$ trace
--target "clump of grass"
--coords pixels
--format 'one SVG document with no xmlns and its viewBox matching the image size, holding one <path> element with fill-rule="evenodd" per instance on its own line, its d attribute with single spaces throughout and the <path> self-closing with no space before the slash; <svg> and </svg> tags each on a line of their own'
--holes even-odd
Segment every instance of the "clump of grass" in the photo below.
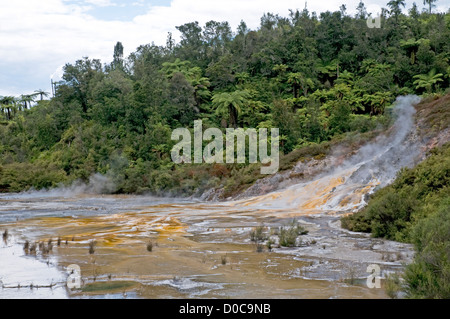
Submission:
<svg viewBox="0 0 450 319">
<path fill-rule="evenodd" d="M 43 255 L 47 255 L 50 251 L 49 247 L 47 246 L 42 242 L 40 244 L 40 248 L 41 252 Z"/>
<path fill-rule="evenodd" d="M 264 226 L 262 225 L 254 228 L 250 233 L 250 237 L 251 241 L 257 243 L 263 241 L 265 238 L 263 231 L 264 231 Z"/>
<path fill-rule="evenodd" d="M 24 244 L 23 248 L 26 254 L 30 253 L 29 252 L 30 246 L 30 244 L 28 240 L 26 240 Z"/>
<path fill-rule="evenodd" d="M 264 234 L 264 226 L 262 225 L 254 228 L 253 229 L 250 233 L 250 240 L 255 243 L 256 249 L 257 252 L 261 252 L 263 251 L 263 247 L 262 243 L 266 238 L 266 236 Z"/>
<path fill-rule="evenodd" d="M 295 220 L 293 220 L 290 225 L 289 225 L 285 227 L 280 227 L 279 230 L 279 241 L 281 246 L 286 247 L 292 247 L 296 246 L 296 241 L 298 236 L 308 234 L 308 231 Z"/>
<path fill-rule="evenodd" d="M 136 282 L 128 281 L 113 281 L 103 282 L 99 282 L 89 283 L 82 287 L 82 292 L 90 292 L 111 291 L 115 291 L 123 289 L 129 289 L 135 286 L 136 286 Z"/>
<path fill-rule="evenodd" d="M 95 240 L 91 240 L 89 243 L 89 254 L 91 255 L 95 253 L 96 243 L 96 241 Z"/>
<path fill-rule="evenodd" d="M 273 245 L 276 243 L 271 239 L 269 239 L 266 244 L 266 246 L 270 253 L 271 250 L 272 252 Z"/>
<path fill-rule="evenodd" d="M 402 291 L 402 278 L 396 273 L 392 273 L 394 274 L 389 274 L 386 279 L 385 286 L 385 291 L 388 296 L 392 299 L 397 299 Z"/>
<path fill-rule="evenodd" d="M 227 256 L 225 255 L 223 256 L 221 256 L 221 263 L 222 265 L 226 265 L 227 263 Z"/>
<path fill-rule="evenodd" d="M 49 252 L 52 251 L 53 246 L 53 242 L 51 238 L 50 238 L 47 243 L 47 249 Z"/>
<path fill-rule="evenodd" d="M 153 251 L 153 247 L 154 245 L 153 241 L 149 240 L 151 241 L 147 242 L 147 250 L 148 252 L 152 252 Z"/>
<path fill-rule="evenodd" d="M 347 275 L 348 277 L 346 281 L 351 285 L 355 285 L 357 282 L 357 275 L 356 270 L 354 266 L 348 266 L 347 269 Z"/>
<path fill-rule="evenodd" d="M 34 241 L 34 243 L 30 245 L 29 249 L 29 253 L 32 254 L 36 254 L 37 246 L 37 245 Z"/>
</svg>

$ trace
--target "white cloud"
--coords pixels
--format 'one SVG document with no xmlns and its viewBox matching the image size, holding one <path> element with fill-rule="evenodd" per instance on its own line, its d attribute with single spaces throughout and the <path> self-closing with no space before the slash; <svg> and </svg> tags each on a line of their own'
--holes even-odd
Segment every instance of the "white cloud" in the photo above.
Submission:
<svg viewBox="0 0 450 319">
<path fill-rule="evenodd" d="M 115 4 L 110 0 L 85 0 L 86 3 L 101 7 L 111 6 L 115 6 Z"/>
<path fill-rule="evenodd" d="M 18 94 L 38 88 L 49 87 L 50 77 L 60 65 L 71 63 L 84 56 L 99 58 L 104 62 L 109 62 L 112 58 L 113 47 L 117 41 L 121 41 L 125 48 L 125 56 L 134 51 L 139 45 L 154 42 L 160 45 L 164 44 L 169 30 L 177 39 L 178 33 L 175 27 L 188 22 L 197 21 L 202 25 L 210 20 L 228 21 L 234 30 L 242 19 L 254 30 L 259 26 L 261 16 L 267 12 L 288 16 L 290 9 L 304 9 L 304 2 L 296 0 L 172 0 L 170 6 L 143 6 L 143 12 L 131 21 L 103 21 L 95 18 L 89 14 L 91 6 L 111 6 L 115 3 L 110 0 L 90 0 L 80 1 L 76 4 L 62 0 L 31 1 L 27 0 L 0 0 L 0 70 L 0 95 Z M 353 14 L 359 0 L 328 0 L 324 1 L 308 1 L 308 11 L 324 12 L 338 10 L 342 2 L 346 3 L 348 13 Z M 387 0 L 365 0 L 366 6 L 373 4 L 384 6 Z M 141 0 L 137 0 L 133 5 L 144 4 Z M 407 9 L 412 5 L 412 1 L 407 1 Z M 437 7 L 441 11 L 446 10 L 448 8 Z M 421 7 L 421 1 L 416 3 Z"/>
</svg>

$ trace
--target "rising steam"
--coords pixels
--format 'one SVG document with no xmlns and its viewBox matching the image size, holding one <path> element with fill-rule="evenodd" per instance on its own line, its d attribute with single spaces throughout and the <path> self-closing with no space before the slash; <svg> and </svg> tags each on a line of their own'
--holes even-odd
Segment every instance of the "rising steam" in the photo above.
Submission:
<svg viewBox="0 0 450 319">
<path fill-rule="evenodd" d="M 264 195 L 244 199 L 245 206 L 252 207 L 286 210 L 294 209 L 298 212 L 318 212 L 355 211 L 361 208 L 366 204 L 365 195 L 372 193 L 377 187 L 384 186 L 392 182 L 399 170 L 403 167 L 412 167 L 420 158 L 421 144 L 415 136 L 415 125 L 414 121 L 415 109 L 413 105 L 421 101 L 417 96 L 406 96 L 397 98 L 392 110 L 395 121 L 391 128 L 384 134 L 379 135 L 375 140 L 360 148 L 358 152 L 343 163 L 315 176 L 312 180 L 293 185 L 287 188 Z M 334 150 L 338 153 L 342 153 L 342 150 Z"/>
<path fill-rule="evenodd" d="M 420 155 L 420 143 L 414 138 L 415 128 L 414 120 L 415 110 L 414 105 L 420 102 L 419 96 L 409 95 L 398 97 L 394 105 L 393 114 L 395 118 L 395 122 L 391 129 L 384 135 L 378 136 L 374 142 L 361 147 L 357 154 L 344 164 L 344 167 L 351 167 L 360 166 L 349 179 L 353 182 L 358 183 L 366 183 L 375 178 L 380 182 L 380 186 L 384 186 L 392 182 L 399 170 L 404 167 L 411 167 L 416 163 Z"/>
<path fill-rule="evenodd" d="M 117 187 L 116 184 L 110 176 L 97 173 L 90 176 L 89 180 L 87 183 L 80 180 L 75 181 L 71 185 L 67 186 L 60 186 L 56 188 L 52 189 L 48 189 L 38 190 L 32 189 L 23 193 L 30 195 L 42 196 L 55 197 L 68 197 L 86 194 L 93 195 L 107 194 L 111 194 L 117 191 Z"/>
</svg>

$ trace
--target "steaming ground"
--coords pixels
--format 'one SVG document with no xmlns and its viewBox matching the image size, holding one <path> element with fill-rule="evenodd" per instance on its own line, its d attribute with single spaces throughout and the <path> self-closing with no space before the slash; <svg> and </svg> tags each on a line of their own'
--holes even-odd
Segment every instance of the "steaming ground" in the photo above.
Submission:
<svg viewBox="0 0 450 319">
<path fill-rule="evenodd" d="M 325 168 L 313 178 L 301 183 L 293 185 L 283 189 L 260 196 L 255 196 L 237 201 L 236 205 L 244 204 L 247 208 L 256 207 L 282 210 L 291 209 L 306 212 L 322 213 L 327 212 L 354 212 L 365 206 L 367 196 L 374 192 L 376 188 L 385 186 L 393 181 L 401 168 L 415 166 L 423 156 L 421 151 L 423 146 L 415 137 L 416 131 L 414 120 L 415 110 L 414 105 L 420 102 L 420 98 L 416 96 L 398 97 L 392 111 L 396 119 L 394 124 L 386 134 L 378 136 L 374 141 L 363 146 L 356 154 L 337 166 L 330 163 L 330 168 Z M 339 149 L 334 151 L 339 154 Z"/>
<path fill-rule="evenodd" d="M 117 189 L 116 185 L 111 177 L 107 175 L 103 175 L 99 173 L 97 173 L 90 176 L 89 181 L 85 183 L 81 181 L 76 181 L 69 186 L 60 186 L 56 188 L 50 189 L 36 190 L 32 189 L 24 193 L 31 195 L 53 197 L 69 197 L 88 194 L 96 195 L 101 194 L 110 194 L 114 193 Z"/>
<path fill-rule="evenodd" d="M 370 143 L 364 146 L 359 150 L 358 154 L 351 158 L 343 167 L 350 167 L 360 165 L 359 169 L 351 176 L 351 181 L 363 183 L 375 179 L 379 180 L 381 188 L 391 183 L 395 178 L 397 173 L 401 168 L 414 166 L 420 158 L 422 145 L 413 137 L 415 130 L 414 116 L 416 112 L 414 106 L 420 102 L 420 98 L 416 96 L 406 96 L 397 98 L 393 111 L 396 120 L 393 126 L 389 131 L 387 135 L 379 135 L 374 143 Z"/>
</svg>

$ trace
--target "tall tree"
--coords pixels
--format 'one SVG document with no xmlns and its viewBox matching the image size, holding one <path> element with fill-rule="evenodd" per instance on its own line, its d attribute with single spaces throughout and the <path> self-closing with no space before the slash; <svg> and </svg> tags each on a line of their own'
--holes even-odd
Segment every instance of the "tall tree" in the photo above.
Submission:
<svg viewBox="0 0 450 319">
<path fill-rule="evenodd" d="M 409 14 L 413 19 L 417 19 L 420 14 L 417 7 L 417 4 L 414 2 L 412 6 L 409 10 Z"/>
<path fill-rule="evenodd" d="M 196 102 L 194 96 L 195 89 L 193 87 L 182 73 L 179 72 L 174 74 L 170 81 L 168 89 L 169 97 L 169 102 L 170 104 L 166 116 L 175 118 L 179 123 L 183 125 L 188 125 L 192 123 L 195 119 L 195 117 L 199 110 L 196 106 Z"/>
<path fill-rule="evenodd" d="M 235 128 L 237 127 L 238 117 L 242 110 L 242 109 L 247 102 L 250 97 L 249 91 L 243 90 L 239 90 L 230 93 L 226 92 L 221 93 L 217 93 L 213 96 L 212 100 L 213 106 L 216 110 L 216 113 L 224 115 L 228 115 L 229 119 L 229 125 Z"/>
<path fill-rule="evenodd" d="M 28 94 L 26 95 L 22 95 L 20 96 L 20 100 L 23 104 L 24 109 L 32 108 L 31 107 L 31 103 L 34 102 L 34 96 L 32 94 Z"/>
<path fill-rule="evenodd" d="M 364 3 L 362 2 L 364 1 L 360 1 L 356 9 L 357 11 L 356 16 L 354 16 L 358 19 L 366 19 L 367 15 L 367 11 Z"/>
<path fill-rule="evenodd" d="M 431 15 L 432 7 L 436 6 L 433 4 L 438 1 L 436 0 L 424 0 L 423 3 L 424 5 L 428 4 L 429 8 L 429 12 Z"/>
<path fill-rule="evenodd" d="M 232 32 L 228 22 L 222 22 L 210 21 L 205 24 L 203 33 L 203 37 L 205 42 L 205 50 L 208 61 L 215 62 L 219 59 L 219 57 L 224 55 L 227 47 L 231 40 L 232 36 Z"/>
<path fill-rule="evenodd" d="M 198 62 L 204 58 L 204 41 L 202 35 L 202 29 L 197 21 L 189 23 L 187 23 L 181 26 L 176 26 L 177 30 L 181 32 L 181 38 L 180 45 L 178 48 L 178 50 L 184 60 L 190 60 Z"/>
<path fill-rule="evenodd" d="M 398 23 L 398 17 L 401 13 L 401 6 L 405 7 L 405 1 L 403 0 L 392 0 L 388 2 L 387 5 L 390 9 L 390 13 L 394 15 L 396 24 Z"/>
<path fill-rule="evenodd" d="M 298 72 L 294 73 L 289 73 L 288 76 L 287 82 L 291 84 L 292 84 L 293 90 L 293 97 L 298 99 L 299 95 L 299 89 L 301 89 L 305 97 L 307 96 L 308 90 L 309 88 L 313 87 L 314 83 L 313 83 L 312 79 L 306 77 L 303 73 Z"/>
<path fill-rule="evenodd" d="M 114 47 L 113 61 L 112 64 L 113 69 L 122 69 L 123 71 L 124 65 L 123 58 L 123 54 L 124 48 L 121 42 L 117 42 L 115 46 Z"/>
<path fill-rule="evenodd" d="M 41 89 L 33 91 L 35 92 L 35 95 L 39 95 L 40 96 L 40 100 L 42 101 L 44 96 L 47 97 L 48 97 L 50 93 L 45 91 Z"/>
<path fill-rule="evenodd" d="M 97 77 L 98 82 L 103 76 L 103 71 L 101 62 L 97 59 L 90 60 L 90 59 L 86 57 L 82 59 L 77 61 L 76 61 L 75 65 L 69 64 L 64 65 L 64 73 L 63 77 L 66 86 L 70 87 L 73 91 L 72 97 L 74 98 L 81 104 L 83 112 L 86 113 L 89 107 L 89 96 L 92 86 L 91 82 Z"/>
<path fill-rule="evenodd" d="M 0 103 L 2 105 L 3 113 L 7 114 L 5 116 L 7 120 L 11 120 L 12 119 L 11 110 L 13 109 L 13 105 L 15 101 L 15 97 L 11 96 L 5 96 L 1 98 Z"/>
</svg>

